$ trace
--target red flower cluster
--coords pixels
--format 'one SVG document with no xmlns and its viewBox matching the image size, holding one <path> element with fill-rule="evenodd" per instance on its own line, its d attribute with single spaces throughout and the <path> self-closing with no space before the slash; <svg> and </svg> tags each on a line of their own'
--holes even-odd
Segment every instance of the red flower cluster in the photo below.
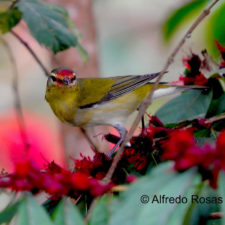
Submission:
<svg viewBox="0 0 225 225">
<path fill-rule="evenodd" d="M 10 174 L 0 176 L 0 187 L 7 188 L 17 191 L 29 191 L 35 194 L 43 191 L 51 195 L 55 199 L 61 198 L 63 195 L 67 195 L 71 197 L 77 198 L 81 193 L 88 193 L 94 196 L 98 196 L 108 191 L 112 188 L 113 184 L 102 184 L 96 179 L 80 171 L 74 172 L 64 169 L 53 162 L 49 164 L 46 170 L 40 170 L 40 168 L 35 165 L 35 163 L 27 159 L 28 160 L 21 161 L 16 164 L 15 172 Z"/>
<path fill-rule="evenodd" d="M 108 157 L 103 153 L 96 152 L 92 160 L 90 157 L 83 156 L 81 153 L 82 160 L 76 159 L 74 159 L 75 163 L 75 170 L 86 174 L 89 176 L 91 176 L 99 180 L 103 179 L 105 176 L 112 162 L 112 159 Z"/>
<path fill-rule="evenodd" d="M 192 53 L 191 57 L 187 58 L 183 58 L 183 62 L 186 68 L 185 72 L 185 76 L 183 78 L 182 76 L 185 85 L 196 85 L 203 86 L 207 84 L 208 80 L 200 70 L 201 68 L 202 62 L 199 56 L 195 54 Z"/>
<path fill-rule="evenodd" d="M 216 44 L 217 47 L 220 52 L 222 58 L 222 62 L 220 64 L 221 67 L 225 67 L 225 47 L 220 44 L 217 40 L 215 40 Z"/>
<path fill-rule="evenodd" d="M 131 138 L 130 142 L 131 146 L 130 147 L 126 147 L 119 165 L 127 170 L 128 168 L 132 168 L 141 173 L 144 173 L 146 170 L 151 161 L 153 161 L 153 157 L 152 155 L 153 151 L 157 149 L 155 145 L 156 143 L 155 144 L 154 138 L 164 138 L 167 136 L 171 129 L 165 128 L 162 122 L 155 116 L 150 116 L 149 115 L 150 119 L 148 127 L 144 128 L 140 134 L 140 135 Z M 108 141 L 115 143 L 118 141 L 118 137 L 110 134 L 105 136 Z"/>
<path fill-rule="evenodd" d="M 168 140 L 164 142 L 164 152 L 162 156 L 163 159 L 171 160 L 175 160 L 174 168 L 175 170 L 182 171 L 194 166 L 198 166 L 200 172 L 204 180 L 209 178 L 210 184 L 213 188 L 217 188 L 217 179 L 219 172 L 221 169 L 225 170 L 225 131 L 221 132 L 217 139 L 216 146 L 214 147 L 209 144 L 208 143 L 202 146 L 196 146 L 195 140 L 191 131 L 189 130 L 174 130 L 171 134 Z"/>
</svg>

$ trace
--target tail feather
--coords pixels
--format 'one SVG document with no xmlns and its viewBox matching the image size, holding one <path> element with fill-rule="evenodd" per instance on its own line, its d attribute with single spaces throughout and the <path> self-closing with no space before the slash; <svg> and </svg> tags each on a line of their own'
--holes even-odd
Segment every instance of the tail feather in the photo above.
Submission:
<svg viewBox="0 0 225 225">
<path fill-rule="evenodd" d="M 206 90 L 209 88 L 204 86 L 190 85 L 183 85 L 185 86 L 177 85 L 170 85 L 169 83 L 165 84 L 164 82 L 164 85 L 168 85 L 168 87 L 166 88 L 161 88 L 156 90 L 153 95 L 153 99 L 159 98 L 161 97 L 170 95 L 178 93 L 185 90 L 191 90 L 189 89 L 196 90 Z"/>
</svg>

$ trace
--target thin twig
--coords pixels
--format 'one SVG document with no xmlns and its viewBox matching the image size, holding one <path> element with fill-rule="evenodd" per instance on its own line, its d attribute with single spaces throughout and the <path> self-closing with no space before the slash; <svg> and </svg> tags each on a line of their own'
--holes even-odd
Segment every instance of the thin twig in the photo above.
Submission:
<svg viewBox="0 0 225 225">
<path fill-rule="evenodd" d="M 221 116 L 214 117 L 209 119 L 204 122 L 207 124 L 211 124 L 221 120 L 225 119 L 225 115 L 221 115 Z"/>
<path fill-rule="evenodd" d="M 89 208 L 86 215 L 84 220 L 86 221 L 84 222 L 88 222 L 90 220 L 91 214 L 96 204 L 97 200 L 97 198 L 96 198 L 94 199 L 93 199 Z"/>
<path fill-rule="evenodd" d="M 192 33 L 195 29 L 210 12 L 216 3 L 220 1 L 221 0 L 214 0 L 212 4 L 210 4 L 208 8 L 204 10 L 187 31 L 174 50 L 168 58 L 168 59 L 163 69 L 160 73 L 150 92 L 144 100 L 143 100 L 137 116 L 134 121 L 124 141 L 118 151 L 107 174 L 103 180 L 103 182 L 104 182 L 108 183 L 111 179 L 116 168 L 121 158 L 124 151 L 125 144 L 130 140 L 133 134 L 146 111 L 148 107 L 151 103 L 153 94 L 157 87 L 161 79 L 168 69 L 171 64 L 173 63 L 174 59 L 174 58 L 184 44 L 188 38 L 190 38 Z"/>
<path fill-rule="evenodd" d="M 27 42 L 22 39 L 23 38 L 19 36 L 15 31 L 12 30 L 10 31 L 13 36 L 20 41 L 21 44 L 25 46 L 25 47 L 30 53 L 41 68 L 46 76 L 48 77 L 49 75 L 49 73 L 45 66 L 43 64 L 40 60 L 36 54 L 28 44 Z"/>
<path fill-rule="evenodd" d="M 13 70 L 12 74 L 13 74 L 12 86 L 14 93 L 14 105 L 16 112 L 19 128 L 21 134 L 22 142 L 23 140 L 25 150 L 28 151 L 29 149 L 29 145 L 26 128 L 25 122 L 22 109 L 21 103 L 19 95 L 18 84 L 18 73 L 15 60 L 11 49 L 7 42 L 2 38 L 1 39 L 1 40 L 8 52 L 9 56 L 12 66 L 12 70 Z"/>
<path fill-rule="evenodd" d="M 98 150 L 91 138 L 89 136 L 87 132 L 84 128 L 81 127 L 80 129 L 82 133 L 85 137 L 91 147 L 94 152 L 98 152 Z"/>
</svg>

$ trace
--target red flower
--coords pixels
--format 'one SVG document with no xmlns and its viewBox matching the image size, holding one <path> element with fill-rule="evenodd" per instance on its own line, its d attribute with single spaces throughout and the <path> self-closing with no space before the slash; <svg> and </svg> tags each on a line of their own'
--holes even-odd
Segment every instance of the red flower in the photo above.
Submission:
<svg viewBox="0 0 225 225">
<path fill-rule="evenodd" d="M 176 159 L 174 167 L 175 170 L 185 170 L 193 166 L 197 166 L 201 160 L 201 148 L 199 147 L 193 147 L 183 153 L 183 155 Z"/>
<path fill-rule="evenodd" d="M 195 78 L 193 77 L 184 77 L 184 85 L 190 85 L 194 84 Z"/>
<path fill-rule="evenodd" d="M 179 80 L 173 81 L 172 80 L 171 85 L 180 85 L 180 86 L 185 84 L 185 76 L 181 75 L 180 75 L 178 79 Z"/>
<path fill-rule="evenodd" d="M 201 72 L 200 74 L 195 76 L 194 83 L 196 85 L 203 86 L 207 84 L 208 83 L 208 79 L 206 78 L 205 77 Z"/>
<path fill-rule="evenodd" d="M 225 130 L 221 131 L 223 132 L 220 132 L 219 136 L 217 137 L 216 148 L 219 161 L 220 159 L 220 164 L 223 169 L 225 170 Z"/>
<path fill-rule="evenodd" d="M 201 66 L 202 61 L 201 60 L 199 56 L 195 54 L 191 53 L 193 54 L 188 58 L 184 58 L 182 59 L 183 63 L 187 69 L 192 73 L 188 75 L 194 76 L 193 75 L 199 74 L 199 70 Z"/>
<path fill-rule="evenodd" d="M 164 125 L 160 119 L 156 116 L 149 116 L 150 120 L 149 121 L 149 126 L 152 125 L 156 126 L 157 127 L 164 127 Z"/>
<path fill-rule="evenodd" d="M 195 141 L 191 132 L 187 130 L 176 130 L 170 134 L 169 140 L 165 142 L 164 147 L 165 150 L 162 156 L 165 160 L 166 159 L 174 160 L 182 156 L 186 151 L 194 146 L 195 142 Z"/>
<path fill-rule="evenodd" d="M 225 47 L 221 45 L 218 41 L 219 40 L 215 40 L 216 44 L 217 47 L 220 52 L 221 56 L 223 60 L 220 65 L 220 66 L 225 67 Z"/>
<path fill-rule="evenodd" d="M 186 68 L 185 72 L 185 77 L 182 76 L 178 79 L 182 80 L 185 85 L 196 85 L 203 86 L 207 84 L 208 83 L 208 79 L 202 74 L 200 70 L 203 64 L 204 64 L 203 62 L 198 55 L 192 53 L 192 55 L 188 58 L 183 58 L 183 62 Z"/>
<path fill-rule="evenodd" d="M 72 183 L 75 188 L 79 190 L 87 190 L 88 188 L 90 183 L 89 178 L 86 174 L 79 172 L 77 172 L 73 174 L 72 179 Z"/>
<path fill-rule="evenodd" d="M 68 192 L 68 187 L 65 188 L 63 184 L 57 181 L 54 176 L 50 176 L 47 174 L 43 174 L 42 178 L 43 178 L 41 186 L 41 190 L 42 189 L 49 194 L 54 196 L 54 198 L 59 197 L 60 197 Z"/>
<path fill-rule="evenodd" d="M 130 176 L 127 176 L 126 180 L 128 183 L 132 183 L 137 180 L 137 177 L 133 175 L 128 175 Z"/>
<path fill-rule="evenodd" d="M 211 187 L 216 188 L 217 186 L 218 175 L 220 170 L 223 169 L 225 170 L 225 130 L 221 132 L 217 138 L 216 146 L 215 147 L 208 143 L 202 146 L 196 146 L 194 139 L 190 131 L 184 131 L 178 130 L 173 132 L 168 140 L 164 142 L 164 152 L 162 156 L 165 159 L 170 159 L 174 160 L 174 169 L 180 171 L 188 169 L 191 167 L 196 166 L 198 167 L 203 180 L 208 179 Z"/>
<path fill-rule="evenodd" d="M 112 184 L 101 184 L 101 182 L 95 179 L 92 179 L 90 182 L 90 192 L 93 196 L 97 197 L 100 196 L 105 193 L 109 191 L 114 185 Z"/>
<path fill-rule="evenodd" d="M 224 130 L 222 131 L 221 131 L 217 139 L 217 143 L 216 143 L 218 151 L 219 151 L 225 155 L 225 130 Z"/>
</svg>

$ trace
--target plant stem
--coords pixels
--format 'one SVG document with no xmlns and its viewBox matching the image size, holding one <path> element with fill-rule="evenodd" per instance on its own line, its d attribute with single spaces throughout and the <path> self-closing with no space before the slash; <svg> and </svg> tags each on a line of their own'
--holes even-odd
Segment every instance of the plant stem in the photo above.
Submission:
<svg viewBox="0 0 225 225">
<path fill-rule="evenodd" d="M 202 11 L 202 12 L 187 31 L 183 37 L 168 58 L 168 59 L 164 67 L 160 73 L 150 92 L 144 100 L 143 100 L 139 110 L 138 114 L 133 123 L 126 137 L 118 151 L 116 155 L 108 172 L 103 180 L 103 182 L 109 183 L 111 179 L 116 168 L 123 154 L 125 145 L 131 138 L 138 125 L 152 101 L 153 94 L 157 87 L 161 79 L 168 69 L 169 67 L 173 62 L 175 57 L 179 51 L 186 41 L 188 39 L 189 39 L 193 31 L 194 31 L 207 15 L 209 15 L 211 10 L 219 0 L 214 0 L 209 6 L 208 8 Z"/>
<path fill-rule="evenodd" d="M 208 124 L 211 124 L 218 121 L 223 120 L 225 119 L 225 115 L 223 113 L 223 115 L 215 117 L 209 119 L 204 123 Z"/>
<path fill-rule="evenodd" d="M 89 208 L 86 215 L 84 220 L 86 221 L 84 222 L 88 222 L 90 219 L 91 214 L 96 204 L 97 200 L 97 198 L 96 198 L 94 199 L 93 199 Z"/>
<path fill-rule="evenodd" d="M 23 38 L 19 36 L 15 31 L 12 30 L 10 31 L 13 36 L 20 41 L 21 44 L 24 45 L 24 46 L 30 53 L 41 68 L 46 76 L 48 77 L 49 75 L 49 73 L 45 66 L 43 64 L 40 60 L 36 54 L 32 49 L 27 42 L 22 39 Z"/>
</svg>

